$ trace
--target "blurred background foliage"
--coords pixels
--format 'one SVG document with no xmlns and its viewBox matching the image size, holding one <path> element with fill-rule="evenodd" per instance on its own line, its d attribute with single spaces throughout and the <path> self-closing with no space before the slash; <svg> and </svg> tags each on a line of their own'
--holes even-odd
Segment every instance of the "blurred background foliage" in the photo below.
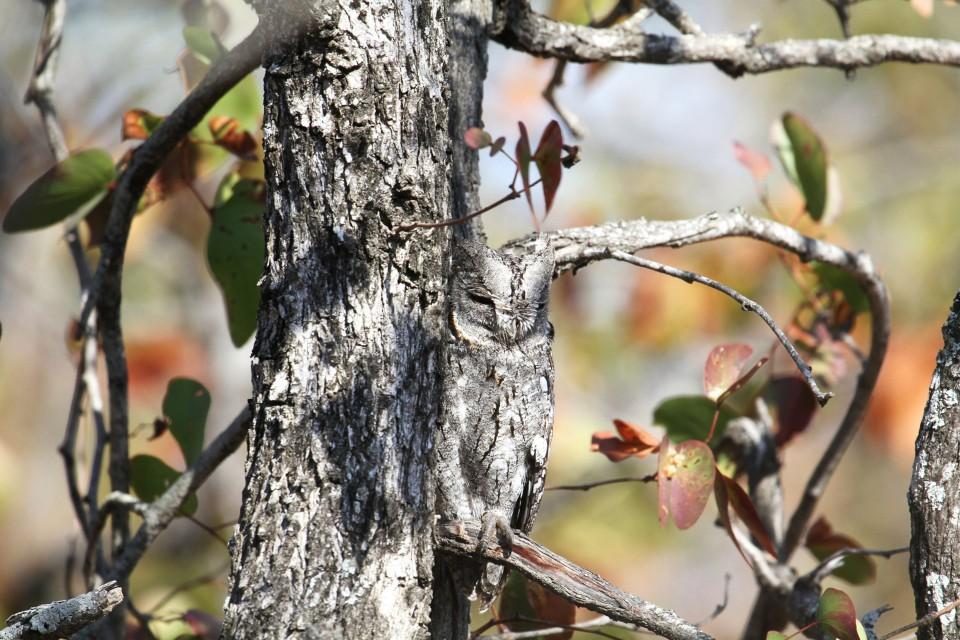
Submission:
<svg viewBox="0 0 960 640">
<path fill-rule="evenodd" d="M 614 64 L 597 71 L 571 64 L 557 98 L 585 124 L 580 164 L 566 172 L 545 229 L 615 220 L 684 218 L 738 206 L 764 217 L 750 174 L 734 159 L 733 140 L 770 153 L 769 125 L 788 109 L 806 117 L 823 137 L 840 177 L 844 205 L 835 223 L 806 230 L 871 255 L 890 287 L 894 308 L 893 340 L 864 429 L 836 475 L 820 508 L 834 527 L 869 547 L 903 547 L 910 536 L 905 496 L 916 436 L 947 307 L 960 284 L 956 219 L 960 193 L 959 74 L 953 69 L 892 64 L 847 75 L 833 70 L 797 70 L 731 80 L 709 65 L 680 68 Z M 631 459 L 616 465 L 588 449 L 592 432 L 608 430 L 614 417 L 650 427 L 652 408 L 666 396 L 700 392 L 702 363 L 713 344 L 745 341 L 764 354 L 774 340 L 762 323 L 716 292 L 618 264 L 600 264 L 554 284 L 552 315 L 556 327 L 557 413 L 548 484 L 573 483 L 654 471 L 655 461 Z M 0 581 L 0 615 L 66 595 L 65 563 L 80 551 L 58 451 L 76 365 L 66 333 L 78 307 L 76 278 L 58 229 L 20 235 L 0 234 Z M 231 344 L 221 299 L 202 255 L 210 217 L 188 189 L 138 216 L 128 251 L 123 310 L 131 378 L 132 454 L 147 451 L 182 469 L 181 453 L 170 434 L 148 443 L 169 379 L 186 375 L 204 383 L 213 397 L 206 438 L 212 438 L 249 397 L 249 343 L 238 349 Z M 546 495 L 535 536 L 550 547 L 635 593 L 698 621 L 723 599 L 725 573 L 732 574 L 729 608 L 706 629 L 720 638 L 737 637 L 755 590 L 752 576 L 710 513 L 688 532 L 658 528 L 653 485 L 630 484 Z M 184 95 L 175 60 L 184 47 L 179 3 L 159 0 L 129 3 L 70 0 L 55 99 L 71 151 L 103 146 L 117 159 L 131 143 L 120 143 L 121 114 L 132 107 L 167 114 Z M 171 620 L 190 608 L 219 615 L 225 590 L 226 546 L 242 491 L 242 456 L 237 455 L 200 491 L 199 525 L 181 518 L 163 535 L 133 576 L 134 604 Z M 43 13 L 40 3 L 5 1 L 0 35 L 0 211 L 53 163 L 35 110 L 22 104 Z M 654 260 L 704 273 L 761 302 L 778 320 L 787 321 L 801 295 L 770 248 L 747 240 L 729 240 L 707 246 L 649 252 Z M 514 143 L 519 120 L 527 123 L 534 141 L 554 114 L 541 97 L 554 65 L 491 45 L 482 125 Z M 682 3 L 708 31 L 739 31 L 758 21 L 762 39 L 840 37 L 836 18 L 826 2 L 774 0 L 720 3 L 692 0 Z M 854 33 L 891 33 L 960 39 L 960 10 L 938 3 L 932 18 L 923 18 L 902 0 L 869 0 L 853 7 Z M 784 453 L 784 482 L 791 507 L 844 409 L 857 365 L 852 362 L 834 400 Z M 860 611 L 891 603 L 890 625 L 914 618 L 905 557 L 878 561 L 878 578 L 873 585 L 848 589 Z M 519 199 L 486 215 L 484 225 L 493 246 L 532 230 L 526 203 Z M 482 203 L 504 196 L 514 167 L 481 151 Z M 222 40 L 231 47 L 251 29 L 256 16 L 239 1 L 222 3 Z M 795 213 L 803 204 L 777 166 L 769 193 L 778 210 Z M 539 8 L 574 21 L 587 20 L 583 0 L 556 0 Z M 219 179 L 213 174 L 195 183 L 200 197 L 211 203 Z M 153 625 L 160 638 L 185 631 L 181 622 Z M 648 30 L 671 32 L 663 21 L 650 19 Z M 780 349 L 773 366 L 786 371 L 790 365 Z M 91 426 L 83 424 L 82 445 L 90 446 Z M 854 336 L 865 348 L 866 326 Z"/>
</svg>

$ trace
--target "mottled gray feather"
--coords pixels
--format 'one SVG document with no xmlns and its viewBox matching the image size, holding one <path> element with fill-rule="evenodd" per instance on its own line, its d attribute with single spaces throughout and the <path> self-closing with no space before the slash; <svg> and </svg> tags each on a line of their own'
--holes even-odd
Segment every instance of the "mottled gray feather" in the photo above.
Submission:
<svg viewBox="0 0 960 640">
<path fill-rule="evenodd" d="M 453 276 L 450 293 L 450 335 L 446 350 L 446 383 L 437 444 L 437 510 L 442 520 L 493 518 L 525 533 L 531 530 L 543 493 L 554 408 L 552 345 L 553 330 L 548 319 L 549 288 L 555 263 L 551 246 L 544 244 L 528 255 L 502 254 L 476 242 L 461 241 L 454 253 Z M 487 607 L 500 591 L 506 575 L 499 566 L 478 564 L 458 572 L 460 587 L 472 590 Z"/>
</svg>

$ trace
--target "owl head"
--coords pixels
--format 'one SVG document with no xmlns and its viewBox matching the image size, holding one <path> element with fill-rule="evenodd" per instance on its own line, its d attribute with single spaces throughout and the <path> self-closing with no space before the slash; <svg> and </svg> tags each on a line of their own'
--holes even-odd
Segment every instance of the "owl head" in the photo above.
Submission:
<svg viewBox="0 0 960 640">
<path fill-rule="evenodd" d="M 519 343 L 532 336 L 547 336 L 552 332 L 548 319 L 549 288 L 554 268 L 554 252 L 547 242 L 539 242 L 532 252 L 519 255 L 498 252 L 479 242 L 466 240 L 458 243 L 454 252 L 453 273 L 453 284 L 451 292 L 451 316 L 454 330 L 462 337 L 472 342 Z"/>
</svg>

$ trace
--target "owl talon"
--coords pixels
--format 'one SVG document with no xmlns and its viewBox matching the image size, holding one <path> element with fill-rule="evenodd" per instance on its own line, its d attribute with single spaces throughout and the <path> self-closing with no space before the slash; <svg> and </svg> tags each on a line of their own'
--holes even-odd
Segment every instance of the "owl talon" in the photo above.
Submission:
<svg viewBox="0 0 960 640">
<path fill-rule="evenodd" d="M 514 534 L 509 522 L 505 517 L 489 510 L 481 518 L 481 528 L 479 538 L 478 551 L 481 552 L 493 549 L 497 547 L 501 548 L 506 556 L 510 555 L 514 542 Z"/>
</svg>

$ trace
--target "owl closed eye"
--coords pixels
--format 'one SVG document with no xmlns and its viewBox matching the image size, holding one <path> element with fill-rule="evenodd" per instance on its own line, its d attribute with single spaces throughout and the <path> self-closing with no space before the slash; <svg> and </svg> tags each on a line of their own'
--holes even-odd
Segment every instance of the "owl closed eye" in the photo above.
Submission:
<svg viewBox="0 0 960 640">
<path fill-rule="evenodd" d="M 554 254 L 548 243 L 528 255 L 516 255 L 500 253 L 480 243 L 466 241 L 459 244 L 454 256 L 454 279 L 451 295 L 451 317 L 454 331 L 461 337 L 471 342 L 495 342 L 503 344 L 517 343 L 536 336 L 551 336 L 551 330 L 547 316 L 550 284 L 554 265 Z"/>
</svg>

